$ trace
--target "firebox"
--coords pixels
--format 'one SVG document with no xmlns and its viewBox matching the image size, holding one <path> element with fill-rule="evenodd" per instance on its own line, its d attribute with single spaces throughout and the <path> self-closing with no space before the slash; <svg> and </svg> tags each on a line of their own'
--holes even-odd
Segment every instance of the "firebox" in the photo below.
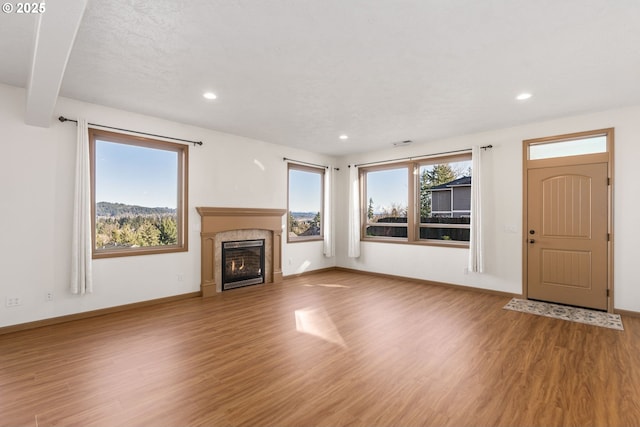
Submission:
<svg viewBox="0 0 640 427">
<path fill-rule="evenodd" d="M 250 285 L 265 283 L 265 239 L 257 240 L 230 241 L 222 243 L 222 291 Z"/>
</svg>

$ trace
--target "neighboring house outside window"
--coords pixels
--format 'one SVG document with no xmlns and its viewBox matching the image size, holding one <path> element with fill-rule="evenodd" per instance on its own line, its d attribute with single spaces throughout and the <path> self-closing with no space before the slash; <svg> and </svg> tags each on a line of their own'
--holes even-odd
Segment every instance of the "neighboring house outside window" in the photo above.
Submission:
<svg viewBox="0 0 640 427">
<path fill-rule="evenodd" d="M 453 156 L 431 158 L 426 160 L 395 163 L 382 166 L 364 167 L 360 171 L 362 194 L 361 206 L 362 214 L 362 240 L 375 240 L 395 242 L 453 245 L 467 246 L 470 237 L 471 193 L 471 155 L 467 153 Z"/>
<path fill-rule="evenodd" d="M 431 188 L 432 196 L 432 215 L 435 216 L 459 218 L 460 217 L 470 217 L 471 211 L 471 176 L 466 176 Z"/>
<path fill-rule="evenodd" d="M 432 187 L 429 191 L 431 195 L 432 204 L 430 217 L 421 219 L 420 239 L 429 239 L 446 240 L 468 242 L 470 235 L 471 199 L 471 176 L 466 176 Z"/>
</svg>

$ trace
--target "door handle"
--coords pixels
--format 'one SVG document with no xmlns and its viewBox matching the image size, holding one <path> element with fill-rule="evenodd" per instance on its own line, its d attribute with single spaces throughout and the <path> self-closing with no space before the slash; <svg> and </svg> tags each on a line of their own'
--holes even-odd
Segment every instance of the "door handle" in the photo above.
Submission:
<svg viewBox="0 0 640 427">
<path fill-rule="evenodd" d="M 535 243 L 535 239 L 530 239 L 529 242 L 530 244 L 534 244 Z"/>
</svg>

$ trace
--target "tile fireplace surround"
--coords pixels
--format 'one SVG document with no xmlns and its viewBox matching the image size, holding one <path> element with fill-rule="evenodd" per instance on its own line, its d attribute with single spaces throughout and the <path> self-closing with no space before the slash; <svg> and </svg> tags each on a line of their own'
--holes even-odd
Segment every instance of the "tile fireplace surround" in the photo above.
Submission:
<svg viewBox="0 0 640 427">
<path fill-rule="evenodd" d="M 228 208 L 206 207 L 195 207 L 201 217 L 201 289 L 202 297 L 210 297 L 221 291 L 221 276 L 222 272 L 221 257 L 221 250 L 222 242 L 256 239 L 265 239 L 265 283 L 277 283 L 282 281 L 281 251 L 282 247 L 282 217 L 286 214 L 286 209 Z"/>
</svg>

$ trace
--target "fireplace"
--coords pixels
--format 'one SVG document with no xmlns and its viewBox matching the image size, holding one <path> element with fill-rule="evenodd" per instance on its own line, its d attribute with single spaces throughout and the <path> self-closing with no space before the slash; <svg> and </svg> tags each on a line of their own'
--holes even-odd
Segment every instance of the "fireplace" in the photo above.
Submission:
<svg viewBox="0 0 640 427">
<path fill-rule="evenodd" d="M 196 207 L 201 217 L 201 289 L 202 297 L 211 297 L 222 290 L 222 273 L 225 266 L 222 261 L 222 243 L 246 240 L 264 240 L 264 260 L 263 271 L 265 284 L 279 283 L 283 281 L 281 262 L 282 234 L 286 209 L 237 208 L 221 207 Z"/>
<path fill-rule="evenodd" d="M 222 291 L 257 284 L 265 283 L 265 239 L 257 240 L 228 241 L 222 242 Z"/>
</svg>

